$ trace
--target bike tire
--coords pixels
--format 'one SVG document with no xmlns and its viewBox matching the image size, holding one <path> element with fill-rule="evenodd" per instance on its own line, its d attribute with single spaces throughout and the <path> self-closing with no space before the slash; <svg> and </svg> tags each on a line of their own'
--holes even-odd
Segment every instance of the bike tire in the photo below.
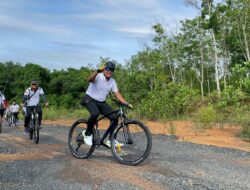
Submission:
<svg viewBox="0 0 250 190">
<path fill-rule="evenodd" d="M 12 117 L 11 115 L 8 119 L 8 126 L 11 127 L 12 125 Z"/>
<path fill-rule="evenodd" d="M 84 119 L 79 119 L 72 125 L 69 131 L 68 138 L 68 146 L 71 154 L 75 157 L 81 159 L 87 159 L 94 151 L 95 147 L 95 143 L 93 140 L 93 145 L 91 146 L 86 145 L 84 142 L 83 136 L 82 135 L 82 131 L 87 129 L 87 121 Z M 95 139 L 95 132 L 93 135 L 93 139 Z"/>
<path fill-rule="evenodd" d="M 39 124 L 37 116 L 34 121 L 33 136 L 34 143 L 36 143 L 36 145 L 39 141 Z"/>
<path fill-rule="evenodd" d="M 15 117 L 13 117 L 13 122 L 14 126 L 17 126 L 17 121 Z"/>
<path fill-rule="evenodd" d="M 33 128 L 34 130 L 33 124 L 34 126 L 33 120 L 30 119 L 28 128 L 29 132 L 29 137 L 31 141 L 33 138 Z"/>
<path fill-rule="evenodd" d="M 123 126 L 123 124 L 118 125 L 112 134 L 111 139 L 111 147 L 112 153 L 116 160 L 121 163 L 127 165 L 134 166 L 139 164 L 146 160 L 149 155 L 151 151 L 152 145 L 152 137 L 150 132 L 147 126 L 145 126 L 142 122 L 135 120 L 126 120 Z M 124 144 L 120 148 L 115 146 L 115 140 L 119 141 L 118 142 Z"/>
</svg>

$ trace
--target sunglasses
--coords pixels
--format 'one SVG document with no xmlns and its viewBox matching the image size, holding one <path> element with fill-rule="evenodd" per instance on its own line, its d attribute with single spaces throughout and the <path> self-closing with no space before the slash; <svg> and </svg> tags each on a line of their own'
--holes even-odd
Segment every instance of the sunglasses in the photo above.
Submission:
<svg viewBox="0 0 250 190">
<path fill-rule="evenodd" d="M 114 72 L 114 69 L 107 67 L 106 66 L 105 70 L 108 71 Z"/>
<path fill-rule="evenodd" d="M 37 86 L 37 84 L 33 84 L 31 85 Z"/>
</svg>

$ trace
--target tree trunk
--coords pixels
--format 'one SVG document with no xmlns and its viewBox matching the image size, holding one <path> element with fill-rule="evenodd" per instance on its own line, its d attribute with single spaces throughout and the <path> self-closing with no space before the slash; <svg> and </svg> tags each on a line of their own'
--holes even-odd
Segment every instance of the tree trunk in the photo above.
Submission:
<svg viewBox="0 0 250 190">
<path fill-rule="evenodd" d="M 210 83 L 208 69 L 207 72 L 207 82 L 208 88 L 208 92 L 209 98 L 211 94 Z"/>
<path fill-rule="evenodd" d="M 200 47 L 200 51 L 201 61 L 201 76 L 200 83 L 201 91 L 202 101 L 204 98 L 204 86 L 203 88 L 204 80 L 204 62 L 203 51 L 202 47 Z"/>
<path fill-rule="evenodd" d="M 173 82 L 175 83 L 175 73 L 173 68 L 172 67 L 171 61 L 168 53 L 166 53 L 167 58 L 168 60 L 169 66 L 171 77 Z"/>
<path fill-rule="evenodd" d="M 213 45 L 214 51 L 214 56 L 215 66 L 214 64 L 215 68 L 215 78 L 217 90 L 218 95 L 220 96 L 220 85 L 219 80 L 218 65 L 218 60 L 217 49 L 215 36 L 213 28 L 211 32 L 212 34 Z"/>
<path fill-rule="evenodd" d="M 243 34 L 245 47 L 246 57 L 246 61 L 250 61 L 249 47 L 248 43 L 245 29 L 246 27 L 245 23 L 244 25 L 242 25 Z"/>
<path fill-rule="evenodd" d="M 214 31 L 214 30 L 215 29 L 211 28 L 212 39 L 213 43 L 214 55 L 215 66 L 214 64 L 215 70 L 215 79 L 217 90 L 218 95 L 220 96 L 221 92 L 220 91 L 219 74 L 218 69 L 218 62 L 217 47 Z M 208 10 L 209 18 L 211 18 L 212 14 L 212 2 L 214 1 L 210 0 L 207 0 L 208 6 Z"/>
</svg>

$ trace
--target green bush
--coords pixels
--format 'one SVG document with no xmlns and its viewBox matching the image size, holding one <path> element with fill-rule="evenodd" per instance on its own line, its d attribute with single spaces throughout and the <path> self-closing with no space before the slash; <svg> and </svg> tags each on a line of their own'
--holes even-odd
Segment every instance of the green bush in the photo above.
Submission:
<svg viewBox="0 0 250 190">
<path fill-rule="evenodd" d="M 192 99 L 193 97 L 196 93 L 195 91 L 186 86 L 171 83 L 164 89 L 159 89 L 152 91 L 148 93 L 146 98 L 141 100 L 140 107 L 141 115 L 142 113 L 144 118 L 156 120 L 154 119 L 163 119 L 177 117 L 181 114 L 184 114 L 189 110 L 193 103 Z"/>
<path fill-rule="evenodd" d="M 197 126 L 203 129 L 208 129 L 212 128 L 212 126 L 217 120 L 217 113 L 215 109 L 214 109 L 212 105 L 207 106 L 209 107 L 202 107 L 195 116 L 195 122 L 199 125 Z"/>
<path fill-rule="evenodd" d="M 240 90 L 239 89 L 235 89 L 235 87 L 229 85 L 229 86 L 222 91 L 221 96 L 218 102 L 217 103 L 218 108 L 224 108 L 226 107 L 235 105 L 239 103 L 239 100 L 243 98 L 244 97 L 244 93 Z"/>
<path fill-rule="evenodd" d="M 235 122 L 241 126 L 242 127 L 241 136 L 245 139 L 250 140 L 250 116 L 249 118 L 250 113 L 249 106 L 248 108 L 247 106 L 236 110 L 238 112 L 235 115 Z"/>
</svg>

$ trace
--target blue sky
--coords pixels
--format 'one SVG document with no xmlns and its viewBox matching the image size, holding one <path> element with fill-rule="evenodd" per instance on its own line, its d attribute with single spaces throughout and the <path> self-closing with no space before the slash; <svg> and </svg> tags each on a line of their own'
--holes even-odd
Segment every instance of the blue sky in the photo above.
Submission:
<svg viewBox="0 0 250 190">
<path fill-rule="evenodd" d="M 100 57 L 109 57 L 123 64 L 139 51 L 142 50 L 145 44 L 151 45 L 151 43 L 154 33 L 151 28 L 153 24 L 159 22 L 167 26 L 170 31 L 177 31 L 179 21 L 190 18 L 194 18 L 197 14 L 195 9 L 185 6 L 183 0 L 84 0 L 0 0 L 0 62 L 10 61 L 10 60 L 24 64 L 28 62 L 39 64 L 44 67 L 51 69 L 64 69 L 69 67 L 78 68 L 88 65 L 96 66 L 100 61 Z"/>
</svg>

